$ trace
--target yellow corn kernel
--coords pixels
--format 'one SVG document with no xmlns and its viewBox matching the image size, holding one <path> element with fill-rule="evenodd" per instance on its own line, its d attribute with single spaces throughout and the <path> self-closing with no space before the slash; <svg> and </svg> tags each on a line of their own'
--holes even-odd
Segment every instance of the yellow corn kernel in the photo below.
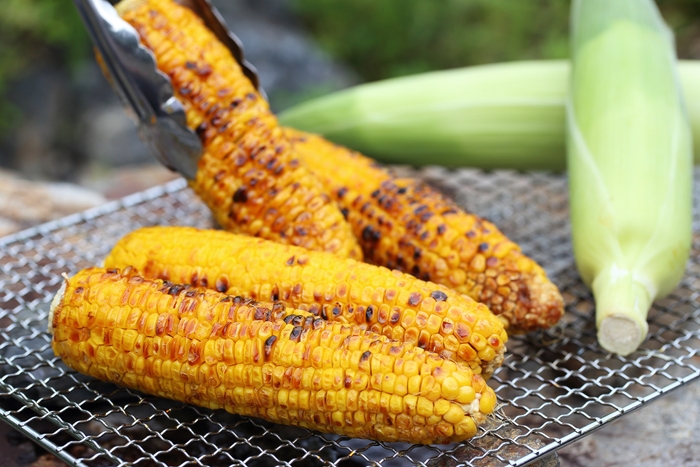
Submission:
<svg viewBox="0 0 700 467">
<path fill-rule="evenodd" d="M 494 410 L 496 403 L 496 398 L 495 393 L 492 389 L 487 387 L 481 394 L 481 397 L 479 403 L 480 411 L 483 413 L 490 413 Z"/>
<path fill-rule="evenodd" d="M 415 179 L 396 178 L 365 156 L 332 143 L 319 136 L 286 128 L 285 133 L 294 144 L 298 154 L 347 213 L 347 218 L 361 244 L 367 259 L 373 263 L 403 270 L 423 279 L 443 284 L 484 303 L 496 314 L 504 317 L 512 332 L 529 331 L 553 326 L 563 315 L 563 300 L 559 291 L 548 279 L 543 269 L 528 257 L 493 224 L 465 211 L 435 190 Z"/>
<path fill-rule="evenodd" d="M 356 326 L 327 322 L 303 311 L 281 308 L 279 304 L 250 301 L 215 291 L 142 278 L 131 267 L 123 272 L 113 269 L 91 268 L 82 271 L 66 281 L 65 288 L 54 301 L 51 309 L 52 349 L 68 366 L 94 377 L 152 394 L 215 409 L 222 408 L 230 412 L 341 435 L 417 443 L 448 443 L 461 441 L 472 435 L 476 421 L 483 421 L 488 412 L 475 412 L 458 417 L 453 408 L 460 400 L 465 389 L 477 385 L 481 394 L 480 405 L 484 410 L 493 411 L 496 394 L 465 365 L 449 361 L 409 343 L 399 343 Z M 145 316 L 137 330 L 125 329 L 125 320 L 109 318 L 119 315 L 108 302 L 99 304 L 94 300 L 117 294 L 127 303 L 142 298 L 156 304 Z M 465 383 L 456 398 L 454 392 L 441 390 L 450 381 Z M 125 349 L 124 339 L 131 332 L 136 333 L 132 352 Z M 410 368 L 412 375 L 394 373 L 400 368 Z M 94 320 L 77 319 L 87 313 L 94 313 Z M 289 358 L 298 353 L 311 356 L 305 359 Z M 210 329 L 208 336 L 197 334 L 200 328 Z M 118 343 L 107 337 L 121 333 Z M 355 359 L 359 362 L 351 368 L 347 359 Z M 464 421 L 474 419 L 470 425 Z"/>
</svg>

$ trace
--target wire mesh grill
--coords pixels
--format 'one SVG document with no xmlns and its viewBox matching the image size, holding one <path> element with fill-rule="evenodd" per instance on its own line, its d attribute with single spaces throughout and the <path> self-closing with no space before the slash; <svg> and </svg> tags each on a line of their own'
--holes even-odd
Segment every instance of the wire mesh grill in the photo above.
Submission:
<svg viewBox="0 0 700 467">
<path fill-rule="evenodd" d="M 367 465 L 479 466 L 524 465 L 700 376 L 700 239 L 694 234 L 693 251 L 684 280 L 670 296 L 656 303 L 650 314 L 650 336 L 641 349 L 626 359 L 603 352 L 596 344 L 592 298 L 576 273 L 571 250 L 565 177 L 552 175 L 429 168 L 416 172 L 399 168 L 423 179 L 447 193 L 466 208 L 491 220 L 542 264 L 564 295 L 568 309 L 562 324 L 551 330 L 510 339 L 506 361 L 490 381 L 502 404 L 497 413 L 469 444 L 443 446 L 425 446 L 372 442 L 290 428 L 148 396 L 89 378 L 68 369 L 53 355 L 46 329 L 49 303 L 62 282 L 61 275 L 100 263 L 117 239 L 137 227 L 158 224 L 212 226 L 208 211 L 180 180 L 0 240 L 0 417 L 70 464 L 89 466 L 208 466 L 329 465 L 340 467 Z M 700 196 L 700 171 L 695 171 L 695 206 Z M 700 213 L 694 213 L 694 232 L 699 231 Z"/>
</svg>

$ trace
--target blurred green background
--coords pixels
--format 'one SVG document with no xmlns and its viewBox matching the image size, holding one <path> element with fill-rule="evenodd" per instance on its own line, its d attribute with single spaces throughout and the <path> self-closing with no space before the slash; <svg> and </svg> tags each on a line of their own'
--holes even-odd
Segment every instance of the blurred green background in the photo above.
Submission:
<svg viewBox="0 0 700 467">
<path fill-rule="evenodd" d="M 341 2 L 334 0 L 265 0 L 256 7 L 264 13 L 277 14 L 281 11 L 292 18 L 291 22 L 306 33 L 335 61 L 353 71 L 357 82 L 369 81 L 432 70 L 519 59 L 562 58 L 567 56 L 569 0 L 357 0 Z M 45 70 L 60 70 L 70 83 L 78 83 L 78 94 L 85 63 L 93 61 L 89 42 L 71 0 L 0 0 L 0 94 L 0 166 L 22 169 L 26 166 L 16 160 L 17 144 L 14 139 L 23 121 L 31 116 L 31 110 L 21 109 L 19 92 L 32 92 L 22 85 L 25 77 Z M 660 9 L 676 35 L 679 56 L 683 58 L 700 58 L 700 0 L 659 0 Z M 331 91 L 339 86 L 314 85 L 290 90 L 269 91 L 272 107 L 278 110 L 310 97 Z M 51 134 L 52 144 L 65 145 L 60 154 L 71 154 L 70 143 L 80 137 L 79 130 L 67 127 Z M 31 172 L 35 177 L 75 178 L 75 169 Z M 72 157 L 74 165 L 91 156 L 83 154 Z M 57 165 L 65 156 L 57 156 L 49 162 Z M 41 81 L 35 80 L 31 86 L 41 86 Z M 70 109 L 64 109 L 70 120 Z"/>
</svg>

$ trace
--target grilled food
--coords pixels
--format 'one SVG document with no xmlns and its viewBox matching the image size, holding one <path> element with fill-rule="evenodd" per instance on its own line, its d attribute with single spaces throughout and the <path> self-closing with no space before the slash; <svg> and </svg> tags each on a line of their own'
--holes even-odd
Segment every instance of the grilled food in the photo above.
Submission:
<svg viewBox="0 0 700 467">
<path fill-rule="evenodd" d="M 141 278 L 131 267 L 123 271 L 94 268 L 84 270 L 66 281 L 52 303 L 50 322 L 53 350 L 70 368 L 98 378 L 148 393 L 214 409 L 347 436 L 416 443 L 446 443 L 464 440 L 476 434 L 476 428 L 495 407 L 495 393 L 468 366 L 442 358 L 408 343 L 399 343 L 358 327 L 327 322 L 302 311 L 286 310 L 282 304 L 262 304 L 209 290 Z"/>
<path fill-rule="evenodd" d="M 485 304 L 507 324 L 509 333 L 530 331 L 555 325 L 563 314 L 563 300 L 557 288 L 549 280 L 541 267 L 522 253 L 518 245 L 511 241 L 491 223 L 465 211 L 425 184 L 413 179 L 393 177 L 369 158 L 314 135 L 286 128 L 286 135 L 294 142 L 298 154 L 340 205 L 362 246 L 367 260 L 391 268 L 400 269 L 424 280 L 442 284 Z"/>
<path fill-rule="evenodd" d="M 282 300 L 291 307 L 307 310 L 329 321 L 358 325 L 393 339 L 404 341 L 466 363 L 476 372 L 487 378 L 502 364 L 507 335 L 501 322 L 486 307 L 443 286 L 417 279 L 409 275 L 349 259 L 341 259 L 331 255 L 222 231 L 196 229 L 189 227 L 150 227 L 136 230 L 120 240 L 105 260 L 105 266 L 112 268 L 134 267 L 146 276 L 217 289 L 221 292 L 267 301 Z"/>
<path fill-rule="evenodd" d="M 226 229 L 311 249 L 330 252 L 343 257 L 362 258 L 361 250 L 348 224 L 331 198 L 306 167 L 298 159 L 265 101 L 244 74 L 229 50 L 209 31 L 192 11 L 169 0 L 125 0 L 117 6 L 120 15 L 138 31 L 143 44 L 154 53 L 158 68 L 170 78 L 176 96 L 185 107 L 188 125 L 200 136 L 204 149 L 195 179 L 190 181 L 190 185 L 211 209 L 218 223 Z"/>
</svg>

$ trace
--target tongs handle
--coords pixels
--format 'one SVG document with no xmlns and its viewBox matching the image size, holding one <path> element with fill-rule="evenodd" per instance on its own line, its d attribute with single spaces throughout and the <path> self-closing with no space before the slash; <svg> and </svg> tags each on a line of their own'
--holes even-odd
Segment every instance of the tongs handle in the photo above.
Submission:
<svg viewBox="0 0 700 467">
<path fill-rule="evenodd" d="M 198 162 L 202 153 L 202 144 L 198 136 L 188 127 L 184 107 L 175 96 L 170 79 L 157 69 L 156 62 L 152 52 L 140 44 L 139 36 L 136 30 L 121 18 L 113 6 L 105 0 L 73 0 L 101 60 L 104 72 L 129 114 L 136 120 L 140 137 L 151 149 L 158 160 L 170 169 L 178 172 L 192 180 L 196 175 Z M 255 68 L 245 60 L 240 42 L 228 29 L 219 13 L 208 0 L 188 0 L 185 4 L 198 14 L 223 43 L 227 45 L 247 76 L 263 95 Z"/>
</svg>

